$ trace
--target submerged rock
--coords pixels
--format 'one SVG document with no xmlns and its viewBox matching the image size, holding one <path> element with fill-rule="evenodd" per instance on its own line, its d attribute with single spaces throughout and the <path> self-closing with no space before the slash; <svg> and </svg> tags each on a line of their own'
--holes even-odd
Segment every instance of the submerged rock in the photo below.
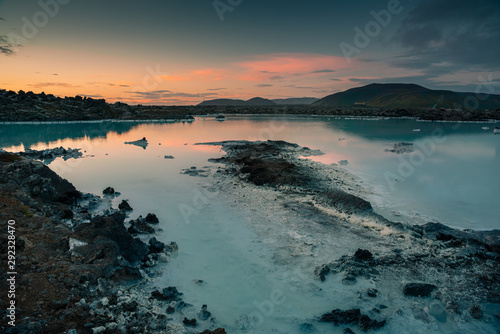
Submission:
<svg viewBox="0 0 500 334">
<path fill-rule="evenodd" d="M 403 292 L 405 296 L 422 297 L 429 297 L 433 291 L 438 288 L 436 286 L 432 284 L 422 283 L 407 283 L 403 288 Z"/>
<path fill-rule="evenodd" d="M 156 299 L 160 301 L 165 301 L 169 302 L 174 301 L 180 301 L 183 294 L 183 293 L 179 292 L 176 287 L 166 287 L 168 288 L 164 288 L 162 292 L 156 290 L 151 293 L 151 296 Z"/>
<path fill-rule="evenodd" d="M 209 319 L 211 315 L 211 311 L 210 313 L 207 309 L 207 305 L 203 305 L 199 313 L 198 312 L 198 317 L 199 319 L 204 321 Z"/>
<path fill-rule="evenodd" d="M 373 298 L 377 297 L 378 293 L 378 290 L 374 288 L 368 288 L 367 290 L 367 294 L 368 296 Z"/>
<path fill-rule="evenodd" d="M 207 329 L 202 332 L 199 333 L 201 334 L 226 334 L 228 333 L 224 330 L 226 329 L 220 328 L 218 328 L 212 331 Z"/>
<path fill-rule="evenodd" d="M 399 143 L 393 144 L 393 148 L 391 149 L 385 149 L 385 152 L 390 152 L 398 154 L 409 153 L 413 152 L 415 149 L 414 150 L 414 145 L 413 143 L 405 142 L 401 142 Z"/>
<path fill-rule="evenodd" d="M 195 318 L 191 319 L 189 319 L 185 317 L 183 320 L 183 323 L 187 326 L 196 327 L 197 325 L 197 320 Z"/>
<path fill-rule="evenodd" d="M 471 315 L 473 318 L 478 320 L 483 318 L 483 311 L 479 305 L 475 304 L 469 309 L 470 316 Z"/>
<path fill-rule="evenodd" d="M 322 315 L 319 320 L 321 322 L 331 322 L 337 326 L 342 325 L 354 324 L 358 324 L 361 330 L 366 331 L 382 328 L 385 324 L 386 320 L 379 321 L 372 319 L 368 316 L 361 313 L 360 309 L 352 309 L 344 311 L 335 308 L 332 312 Z"/>
<path fill-rule="evenodd" d="M 300 328 L 301 332 L 306 333 L 316 333 L 317 331 L 313 324 L 309 323 L 302 323 L 299 328 Z"/>
<path fill-rule="evenodd" d="M 324 264 L 320 266 L 319 266 L 315 269 L 314 273 L 321 281 L 325 281 L 326 277 L 326 275 L 330 273 L 331 270 L 329 266 L 330 265 Z"/>
</svg>

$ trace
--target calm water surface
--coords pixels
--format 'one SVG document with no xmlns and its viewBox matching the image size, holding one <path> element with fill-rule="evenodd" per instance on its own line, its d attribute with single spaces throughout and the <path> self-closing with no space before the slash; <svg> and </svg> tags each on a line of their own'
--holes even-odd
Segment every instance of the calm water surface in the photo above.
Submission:
<svg viewBox="0 0 500 334">
<path fill-rule="evenodd" d="M 390 219 L 419 222 L 438 221 L 451 226 L 478 229 L 500 229 L 500 197 L 498 193 L 500 186 L 500 135 L 493 135 L 494 124 L 418 122 L 414 120 L 365 120 L 328 117 L 264 117 L 230 116 L 226 122 L 217 122 L 212 118 L 198 118 L 194 123 L 139 123 L 119 122 L 52 124 L 0 124 L 0 147 L 13 151 L 22 150 L 26 147 L 38 149 L 60 146 L 81 147 L 93 158 L 63 162 L 57 160 L 50 165 L 83 191 L 99 193 L 107 183 L 134 190 L 141 186 L 153 193 L 160 183 L 166 186 L 154 195 L 167 196 L 174 187 L 182 187 L 187 178 L 178 174 L 180 169 L 208 164 L 206 159 L 222 155 L 217 148 L 191 145 L 200 142 L 240 139 L 254 140 L 281 139 L 324 151 L 326 155 L 315 159 L 329 164 L 344 160 L 348 161 L 346 168 L 362 179 L 374 193 L 367 196 L 378 212 Z M 401 155 L 385 152 L 389 145 L 403 141 L 417 143 L 415 152 Z M 125 141 L 136 140 L 146 136 L 150 143 L 146 150 L 139 147 L 124 145 Z M 165 160 L 163 155 L 173 155 L 175 160 Z M 484 125 L 491 129 L 483 130 Z"/>
<path fill-rule="evenodd" d="M 272 250 L 266 249 L 240 212 L 215 195 L 207 204 L 199 200 L 199 194 L 204 191 L 200 179 L 180 174 L 181 169 L 210 165 L 208 159 L 224 155 L 218 147 L 194 146 L 193 143 L 238 139 L 254 140 L 279 139 L 322 150 L 326 155 L 314 158 L 327 164 L 348 160 L 345 168 L 357 176 L 370 191 L 367 197 L 377 211 L 391 219 L 419 222 L 436 221 L 464 228 L 487 229 L 500 228 L 499 192 L 500 188 L 500 135 L 494 136 L 492 124 L 466 124 L 418 122 L 414 120 L 364 120 L 321 117 L 268 117 L 230 116 L 226 122 L 218 122 L 211 118 L 198 118 L 192 123 L 145 123 L 123 122 L 50 124 L 0 124 L 0 147 L 10 151 L 51 148 L 60 146 L 83 149 L 88 158 L 73 160 L 56 159 L 48 165 L 82 191 L 100 194 L 105 187 L 112 186 L 123 194 L 116 201 L 127 198 L 134 209 L 131 218 L 153 212 L 160 218 L 162 231 L 156 237 L 165 242 L 176 240 L 180 249 L 168 264 L 166 273 L 154 282 L 158 287 L 177 286 L 184 294 L 185 301 L 194 305 L 191 317 L 205 304 L 221 324 L 235 334 L 242 315 L 253 316 L 262 321 L 257 333 L 297 333 L 300 323 L 312 321 L 321 314 L 335 307 L 342 308 L 356 307 L 356 287 L 336 287 L 339 283 L 332 279 L 320 284 L 308 273 L 296 268 L 279 267 L 272 262 Z M 391 144 L 407 140 L 418 144 L 414 153 L 399 155 L 383 151 Z M 146 137 L 150 144 L 146 149 L 123 143 Z M 196 207 L 197 211 L 187 217 L 179 211 L 180 206 Z M 281 295 L 286 296 L 286 303 L 271 303 L 272 299 L 279 300 Z M 326 324 L 320 331 L 331 332 L 331 325 Z M 392 324 L 384 330 L 398 332 Z M 205 285 L 195 284 L 196 279 L 206 281 Z M 164 159 L 164 155 L 173 155 L 175 160 Z M 406 324 L 416 319 L 406 319 L 402 325 Z"/>
</svg>

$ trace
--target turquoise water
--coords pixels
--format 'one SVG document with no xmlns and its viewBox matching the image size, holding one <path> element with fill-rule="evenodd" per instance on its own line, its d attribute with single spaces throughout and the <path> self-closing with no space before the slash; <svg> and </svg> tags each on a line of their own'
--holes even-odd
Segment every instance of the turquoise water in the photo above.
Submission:
<svg viewBox="0 0 500 334">
<path fill-rule="evenodd" d="M 194 318 L 203 303 L 229 333 L 301 333 L 299 325 L 310 321 L 322 333 L 342 333 L 343 328 L 335 328 L 328 324 L 317 324 L 313 319 L 334 308 L 358 307 L 357 291 L 366 287 L 342 285 L 339 280 L 316 281 L 309 270 L 273 262 L 273 255 L 276 250 L 263 242 L 244 214 L 204 185 L 207 179 L 179 174 L 182 169 L 212 165 L 206 160 L 224 155 L 218 147 L 192 145 L 199 142 L 241 139 L 252 140 L 281 139 L 324 151 L 326 155 L 314 158 L 327 164 L 348 160 L 344 168 L 352 173 L 368 190 L 365 197 L 372 202 L 377 211 L 391 219 L 418 222 L 436 221 L 464 228 L 487 229 L 500 228 L 500 214 L 498 208 L 500 135 L 494 136 L 492 124 L 429 123 L 412 120 L 384 120 L 317 117 L 270 117 L 231 116 L 223 123 L 210 118 L 198 118 L 192 123 L 156 123 L 110 122 L 54 124 L 0 124 L 0 147 L 10 151 L 59 147 L 83 148 L 86 159 L 57 159 L 49 163 L 50 168 L 69 180 L 81 191 L 101 194 L 105 187 L 112 186 L 122 194 L 117 200 L 128 199 L 133 209 L 130 219 L 153 211 L 159 217 L 161 230 L 156 237 L 163 242 L 176 241 L 180 250 L 167 265 L 164 274 L 151 282 L 155 287 L 176 286 L 183 292 L 185 301 L 194 305 L 185 315 Z M 400 320 L 397 316 L 381 332 L 400 332 L 397 328 L 414 328 L 416 333 L 436 332 L 434 324 L 424 324 L 411 316 L 411 311 L 406 311 Z M 406 141 L 415 143 L 416 152 L 401 155 L 385 152 L 389 144 Z M 252 331 L 242 329 L 242 319 L 252 319 L 258 326 Z M 147 148 L 124 144 L 145 137 L 149 143 Z M 359 240 L 348 240 L 351 248 L 363 247 Z M 165 155 L 172 155 L 175 159 L 165 159 Z M 197 284 L 195 280 L 203 280 L 206 284 Z"/>
</svg>

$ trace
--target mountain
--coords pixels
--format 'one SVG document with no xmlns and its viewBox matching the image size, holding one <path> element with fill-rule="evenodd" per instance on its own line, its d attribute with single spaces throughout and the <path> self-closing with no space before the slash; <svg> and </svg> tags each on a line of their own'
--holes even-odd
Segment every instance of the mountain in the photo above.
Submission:
<svg viewBox="0 0 500 334">
<path fill-rule="evenodd" d="M 272 101 L 279 105 L 309 105 L 319 100 L 318 98 L 308 97 L 305 97 L 301 98 L 295 98 L 277 99 L 273 99 Z"/>
<path fill-rule="evenodd" d="M 260 98 L 261 97 L 256 97 L 246 101 L 247 105 L 258 106 L 269 106 L 276 105 L 276 103 L 268 99 Z"/>
<path fill-rule="evenodd" d="M 466 93 L 443 90 L 433 90 L 414 84 L 400 84 L 396 83 L 386 84 L 373 84 L 355 88 L 327 96 L 313 103 L 312 106 L 343 107 L 358 106 L 362 106 L 382 108 L 453 108 L 462 109 L 467 97 L 476 97 L 476 93 Z M 487 99 L 483 100 L 479 99 L 479 109 L 489 109 L 500 108 L 500 95 L 490 95 Z M 469 104 L 473 107 L 473 102 Z"/>
<path fill-rule="evenodd" d="M 270 100 L 258 97 L 256 97 L 246 101 L 242 100 L 234 99 L 217 99 L 205 101 L 199 104 L 199 106 L 274 106 L 278 104 Z"/>
</svg>

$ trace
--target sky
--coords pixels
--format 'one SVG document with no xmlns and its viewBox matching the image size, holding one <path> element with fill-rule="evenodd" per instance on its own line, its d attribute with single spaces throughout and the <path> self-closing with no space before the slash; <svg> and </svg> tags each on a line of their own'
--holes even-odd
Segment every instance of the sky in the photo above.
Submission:
<svg viewBox="0 0 500 334">
<path fill-rule="evenodd" d="M 341 91 L 375 82 L 417 83 L 428 88 L 473 92 L 481 88 L 486 93 L 500 93 L 500 0 L 360 0 L 354 1 L 226 0 L 0 0 L 0 89 L 51 93 L 60 96 L 79 95 L 134 104 L 174 105 L 198 104 L 204 100 L 223 98 L 249 99 L 258 96 L 266 98 L 315 97 L 319 98 Z"/>
</svg>

